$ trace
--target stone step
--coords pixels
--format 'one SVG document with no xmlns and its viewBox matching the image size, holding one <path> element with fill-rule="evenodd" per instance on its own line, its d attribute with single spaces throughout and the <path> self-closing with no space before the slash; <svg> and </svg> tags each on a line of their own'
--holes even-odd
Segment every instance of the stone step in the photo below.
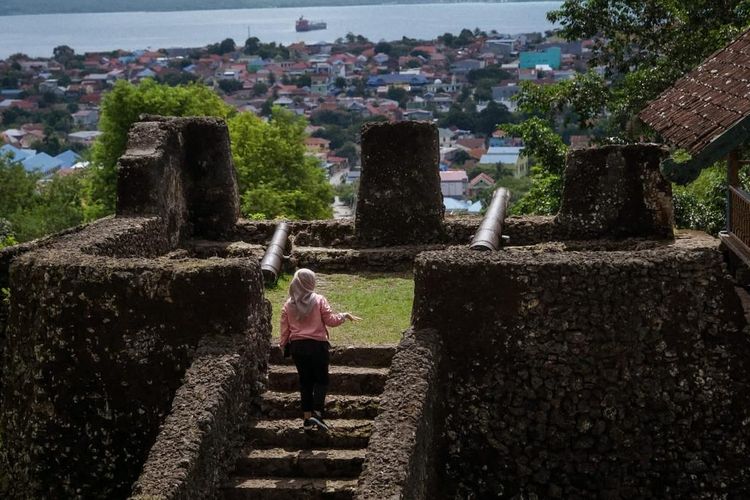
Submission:
<svg viewBox="0 0 750 500">
<path fill-rule="evenodd" d="M 376 346 L 332 346 L 330 350 L 330 363 L 333 365 L 342 365 L 353 366 L 386 368 L 390 367 L 396 349 L 396 345 L 378 345 Z M 282 352 L 277 345 L 271 348 L 269 364 L 292 365 L 293 363 L 291 358 L 284 358 Z"/>
<path fill-rule="evenodd" d="M 283 478 L 279 477 L 261 478 L 246 478 L 238 477 L 231 481 L 223 491 L 226 500 L 311 500 L 315 499 L 338 500 L 349 500 L 353 498 L 356 489 L 357 479 L 302 478 Z"/>
<path fill-rule="evenodd" d="M 372 428 L 372 420 L 352 419 L 327 419 L 326 423 L 331 426 L 331 430 L 327 432 L 319 430 L 305 431 L 302 427 L 302 418 L 295 419 L 273 420 L 260 420 L 250 424 L 245 433 L 248 448 L 269 448 L 276 447 L 300 449 L 329 448 L 366 448 Z"/>
<path fill-rule="evenodd" d="M 383 392 L 389 368 L 377 368 L 331 365 L 329 369 L 329 386 L 328 390 L 329 394 L 378 395 Z M 277 392 L 293 392 L 299 390 L 299 380 L 295 366 L 285 365 L 270 365 L 269 370 L 269 380 L 268 389 Z"/>
<path fill-rule="evenodd" d="M 249 451 L 242 456 L 238 461 L 234 474 L 239 476 L 256 477 L 270 476 L 289 477 L 324 478 L 328 477 L 341 478 L 346 477 L 357 478 L 361 472 L 365 454 L 365 449 L 329 449 L 289 450 L 281 448 L 257 449 Z"/>
<path fill-rule="evenodd" d="M 330 419 L 373 419 L 377 414 L 380 397 L 371 395 L 331 395 L 326 398 L 325 416 Z M 261 395 L 261 411 L 264 416 L 275 419 L 290 419 L 300 417 L 301 413 L 300 404 L 300 397 L 298 392 L 279 392 L 267 391 Z"/>
</svg>

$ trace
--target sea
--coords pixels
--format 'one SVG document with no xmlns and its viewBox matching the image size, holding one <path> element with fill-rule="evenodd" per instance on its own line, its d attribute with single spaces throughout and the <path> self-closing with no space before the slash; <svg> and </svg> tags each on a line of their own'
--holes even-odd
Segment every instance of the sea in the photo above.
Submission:
<svg viewBox="0 0 750 500">
<path fill-rule="evenodd" d="M 0 60 L 16 53 L 23 53 L 33 57 L 52 57 L 53 47 L 66 44 L 79 53 L 98 51 L 152 49 L 180 47 L 199 47 L 231 38 L 241 45 L 251 35 L 264 42 L 291 43 L 302 41 L 310 43 L 331 42 L 351 32 L 375 41 L 399 40 L 404 36 L 420 39 L 432 39 L 446 32 L 457 34 L 464 28 L 512 34 L 546 31 L 555 27 L 546 19 L 546 13 L 562 5 L 559 1 L 481 3 L 388 4 L 357 6 L 277 8 L 164 12 L 138 12 L 2 16 L 0 11 Z M 299 33 L 295 31 L 295 22 L 301 15 L 312 21 L 325 21 L 328 29 Z"/>
</svg>

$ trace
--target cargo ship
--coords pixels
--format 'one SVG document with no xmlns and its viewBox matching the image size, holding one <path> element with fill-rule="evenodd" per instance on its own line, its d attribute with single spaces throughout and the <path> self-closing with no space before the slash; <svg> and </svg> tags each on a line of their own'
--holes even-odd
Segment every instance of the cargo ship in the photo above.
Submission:
<svg viewBox="0 0 750 500">
<path fill-rule="evenodd" d="M 327 23 L 319 21 L 310 21 L 301 16 L 295 23 L 295 28 L 297 32 L 302 32 L 316 30 L 323 30 L 327 28 Z"/>
</svg>

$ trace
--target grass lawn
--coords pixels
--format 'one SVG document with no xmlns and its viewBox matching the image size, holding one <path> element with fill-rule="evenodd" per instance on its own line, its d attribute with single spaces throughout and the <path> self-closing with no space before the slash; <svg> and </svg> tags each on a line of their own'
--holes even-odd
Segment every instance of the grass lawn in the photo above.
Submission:
<svg viewBox="0 0 750 500">
<path fill-rule="evenodd" d="M 326 274 L 316 273 L 317 281 L 316 292 L 326 296 L 333 309 L 338 312 L 349 312 L 364 319 L 356 323 L 348 322 L 336 328 L 329 328 L 331 345 L 362 345 L 395 344 L 401 340 L 402 332 L 409 327 L 414 289 L 414 281 L 411 273 L 397 274 Z M 273 310 L 273 339 L 278 342 L 281 308 L 287 297 L 289 284 L 293 276 L 283 275 L 275 287 L 266 289 L 266 296 L 271 302 Z"/>
</svg>

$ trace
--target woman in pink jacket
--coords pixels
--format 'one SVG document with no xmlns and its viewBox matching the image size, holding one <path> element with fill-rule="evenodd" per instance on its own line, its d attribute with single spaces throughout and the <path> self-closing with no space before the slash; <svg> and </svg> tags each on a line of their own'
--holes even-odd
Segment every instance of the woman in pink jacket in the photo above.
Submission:
<svg viewBox="0 0 750 500">
<path fill-rule="evenodd" d="M 329 351 L 329 336 L 327 328 L 342 325 L 346 320 L 355 321 L 361 319 L 347 312 L 337 313 L 332 310 L 326 298 L 314 292 L 316 281 L 314 272 L 304 268 L 296 271 L 289 289 L 289 297 L 284 304 L 281 313 L 281 324 L 280 347 L 283 351 L 288 343 L 299 376 L 304 428 L 308 430 L 316 427 L 328 431 L 328 427 L 323 419 L 323 413 L 328 383 Z"/>
</svg>

